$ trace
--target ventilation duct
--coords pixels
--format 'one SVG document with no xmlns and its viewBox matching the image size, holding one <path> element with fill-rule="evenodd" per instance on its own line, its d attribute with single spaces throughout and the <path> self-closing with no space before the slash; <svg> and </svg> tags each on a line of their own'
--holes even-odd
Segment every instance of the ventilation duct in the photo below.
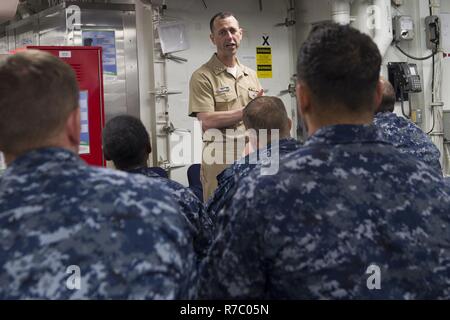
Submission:
<svg viewBox="0 0 450 320">
<path fill-rule="evenodd" d="M 377 45 L 383 58 L 387 51 L 387 50 L 391 44 L 393 39 L 392 25 L 391 0 L 374 0 L 374 5 L 378 10 L 376 19 L 375 32 L 373 40 Z"/>
<path fill-rule="evenodd" d="M 331 2 L 331 16 L 333 21 L 340 24 L 344 25 L 348 25 L 350 22 L 350 0 L 335 0 Z"/>
<path fill-rule="evenodd" d="M 2 23 L 6 21 L 11 20 L 15 17 L 17 9 L 19 2 L 19 0 L 1 0 L 0 11 L 0 23 Z"/>
</svg>

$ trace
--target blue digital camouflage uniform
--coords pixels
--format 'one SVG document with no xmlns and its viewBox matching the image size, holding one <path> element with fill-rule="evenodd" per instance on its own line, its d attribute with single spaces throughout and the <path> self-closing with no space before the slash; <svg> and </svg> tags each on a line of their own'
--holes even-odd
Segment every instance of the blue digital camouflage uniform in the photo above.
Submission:
<svg viewBox="0 0 450 320">
<path fill-rule="evenodd" d="M 205 255 L 212 238 L 212 220 L 206 215 L 203 204 L 193 192 L 179 183 L 175 181 L 162 177 L 147 167 L 136 168 L 137 169 L 128 170 L 128 172 L 142 174 L 148 177 L 156 180 L 167 193 L 172 195 L 176 200 L 181 209 L 181 211 L 187 220 L 190 226 L 194 241 L 194 248 L 197 255 L 200 258 Z"/>
<path fill-rule="evenodd" d="M 374 124 L 377 126 L 385 140 L 391 143 L 403 153 L 409 154 L 417 158 L 442 173 L 442 169 L 440 163 L 440 152 L 438 149 L 424 132 L 417 126 L 409 120 L 399 116 L 392 112 L 385 112 L 381 113 L 377 113 L 374 118 Z"/>
<path fill-rule="evenodd" d="M 270 152 L 271 148 L 269 143 L 268 148 L 263 148 L 252 153 L 238 160 L 232 165 L 220 173 L 217 177 L 218 183 L 218 187 L 208 202 L 206 206 L 208 214 L 213 220 L 215 220 L 219 212 L 226 204 L 230 202 L 237 188 L 239 180 L 247 176 L 260 162 L 258 158 L 258 154 Z M 299 148 L 300 144 L 298 141 L 292 138 L 288 138 L 284 139 L 280 139 L 278 145 L 278 150 L 279 158 Z M 275 156 L 275 155 L 269 153 L 268 157 Z"/>
<path fill-rule="evenodd" d="M 122 172 L 88 166 L 72 152 L 58 148 L 43 148 L 32 151 L 17 158 L 6 171 L 0 182 L 0 295 L 1 299 L 175 299 L 195 297 L 195 273 L 196 261 L 188 226 L 175 201 L 155 182 L 141 175 L 132 175 Z M 76 284 L 74 272 L 66 273 L 68 267 L 74 265 L 80 268 L 81 287 L 78 291 L 68 284 Z"/>
<path fill-rule="evenodd" d="M 450 198 L 441 176 L 426 164 L 400 152 L 383 140 L 374 126 L 337 125 L 320 129 L 306 141 L 304 147 L 287 155 L 282 161 L 278 174 L 262 176 L 253 171 L 241 183 L 229 209 L 230 221 L 214 241 L 200 272 L 199 298 L 343 299 L 374 298 L 386 299 L 450 298 Z M 380 290 L 368 290 L 377 284 L 374 272 L 365 274 L 370 264 L 380 267 Z"/>
<path fill-rule="evenodd" d="M 448 176 L 446 177 L 444 177 L 444 181 L 446 185 L 450 188 L 450 177 Z"/>
</svg>

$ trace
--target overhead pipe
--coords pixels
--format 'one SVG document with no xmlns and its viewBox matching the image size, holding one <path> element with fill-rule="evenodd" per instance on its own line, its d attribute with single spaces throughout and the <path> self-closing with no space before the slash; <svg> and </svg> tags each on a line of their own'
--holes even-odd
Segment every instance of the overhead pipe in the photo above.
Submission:
<svg viewBox="0 0 450 320">
<path fill-rule="evenodd" d="M 374 22 L 374 35 L 373 39 L 378 47 L 382 57 L 386 54 L 387 50 L 391 44 L 393 40 L 392 21 L 391 4 L 391 0 L 374 0 L 373 2 L 375 18 Z"/>
<path fill-rule="evenodd" d="M 331 3 L 331 13 L 332 21 L 333 21 L 342 25 L 346 25 L 350 23 L 350 6 L 351 0 L 333 0 Z"/>
<path fill-rule="evenodd" d="M 6 21 L 11 20 L 15 17 L 17 11 L 18 3 L 19 5 L 19 0 L 2 0 L 2 2 L 0 6 L 0 23 L 2 23 Z"/>
</svg>

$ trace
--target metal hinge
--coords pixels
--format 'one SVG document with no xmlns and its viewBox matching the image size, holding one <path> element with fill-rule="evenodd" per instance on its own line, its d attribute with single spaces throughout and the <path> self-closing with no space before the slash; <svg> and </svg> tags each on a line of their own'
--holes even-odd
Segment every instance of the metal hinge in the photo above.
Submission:
<svg viewBox="0 0 450 320">
<path fill-rule="evenodd" d="M 167 171 L 178 168 L 184 167 L 187 165 L 183 164 L 177 165 L 172 164 L 167 160 L 163 160 L 161 157 L 160 160 L 158 162 L 158 166 L 162 168 Z"/>
<path fill-rule="evenodd" d="M 160 86 L 162 87 L 156 88 L 154 90 L 150 90 L 149 93 L 154 95 L 158 97 L 167 97 L 168 95 L 181 94 L 184 92 L 180 91 L 172 91 L 168 90 L 168 88 L 164 86 Z"/>
</svg>

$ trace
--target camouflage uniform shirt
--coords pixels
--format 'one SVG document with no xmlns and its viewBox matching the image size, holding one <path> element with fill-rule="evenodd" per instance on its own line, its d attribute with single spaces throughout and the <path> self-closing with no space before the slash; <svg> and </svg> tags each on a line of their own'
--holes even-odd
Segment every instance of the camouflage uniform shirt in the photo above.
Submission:
<svg viewBox="0 0 450 320">
<path fill-rule="evenodd" d="M 400 152 L 382 139 L 374 126 L 337 125 L 322 128 L 307 140 L 302 148 L 284 157 L 277 175 L 260 175 L 254 171 L 242 180 L 229 208 L 230 221 L 214 241 L 200 272 L 200 298 L 338 299 L 377 298 L 383 299 L 450 298 L 450 198 L 441 176 L 424 163 Z M 380 273 L 372 272 L 373 266 L 378 267 Z M 381 279 L 379 291 L 377 287 L 377 279 Z"/>
<path fill-rule="evenodd" d="M 203 204 L 193 192 L 179 183 L 175 181 L 162 177 L 147 167 L 142 167 L 130 170 L 128 172 L 133 173 L 142 174 L 158 182 L 162 188 L 176 200 L 184 216 L 187 220 L 190 226 L 194 241 L 194 248 L 199 258 L 204 256 L 207 250 L 212 237 L 212 220 L 206 215 Z"/>
<path fill-rule="evenodd" d="M 269 152 L 268 158 L 277 156 L 271 150 L 270 143 L 267 148 L 263 148 L 252 153 L 240 159 L 217 176 L 218 183 L 218 187 L 213 195 L 207 203 L 207 211 L 209 216 L 214 220 L 221 209 L 230 201 L 236 191 L 239 180 L 245 177 L 260 163 L 260 159 L 258 158 L 258 154 L 266 153 Z M 299 148 L 300 144 L 298 141 L 292 138 L 288 138 L 284 139 L 280 139 L 278 145 L 278 157 L 282 157 L 287 154 Z"/>
<path fill-rule="evenodd" d="M 385 112 L 383 113 L 377 113 L 374 119 L 374 123 L 379 129 L 384 139 L 391 143 L 403 153 L 409 154 L 424 162 L 439 172 L 443 172 L 439 161 L 440 157 L 440 152 L 438 149 L 424 132 L 412 122 L 391 112 Z"/>
<path fill-rule="evenodd" d="M 132 175 L 122 172 L 88 166 L 75 154 L 67 150 L 58 148 L 42 148 L 27 153 L 17 158 L 7 169 L 0 183 L 0 299 L 170 299 L 191 298 L 197 294 L 191 285 L 195 278 L 195 256 L 187 223 L 183 219 L 175 202 L 158 183 L 140 175 Z M 72 268 L 79 268 L 78 272 Z"/>
</svg>

